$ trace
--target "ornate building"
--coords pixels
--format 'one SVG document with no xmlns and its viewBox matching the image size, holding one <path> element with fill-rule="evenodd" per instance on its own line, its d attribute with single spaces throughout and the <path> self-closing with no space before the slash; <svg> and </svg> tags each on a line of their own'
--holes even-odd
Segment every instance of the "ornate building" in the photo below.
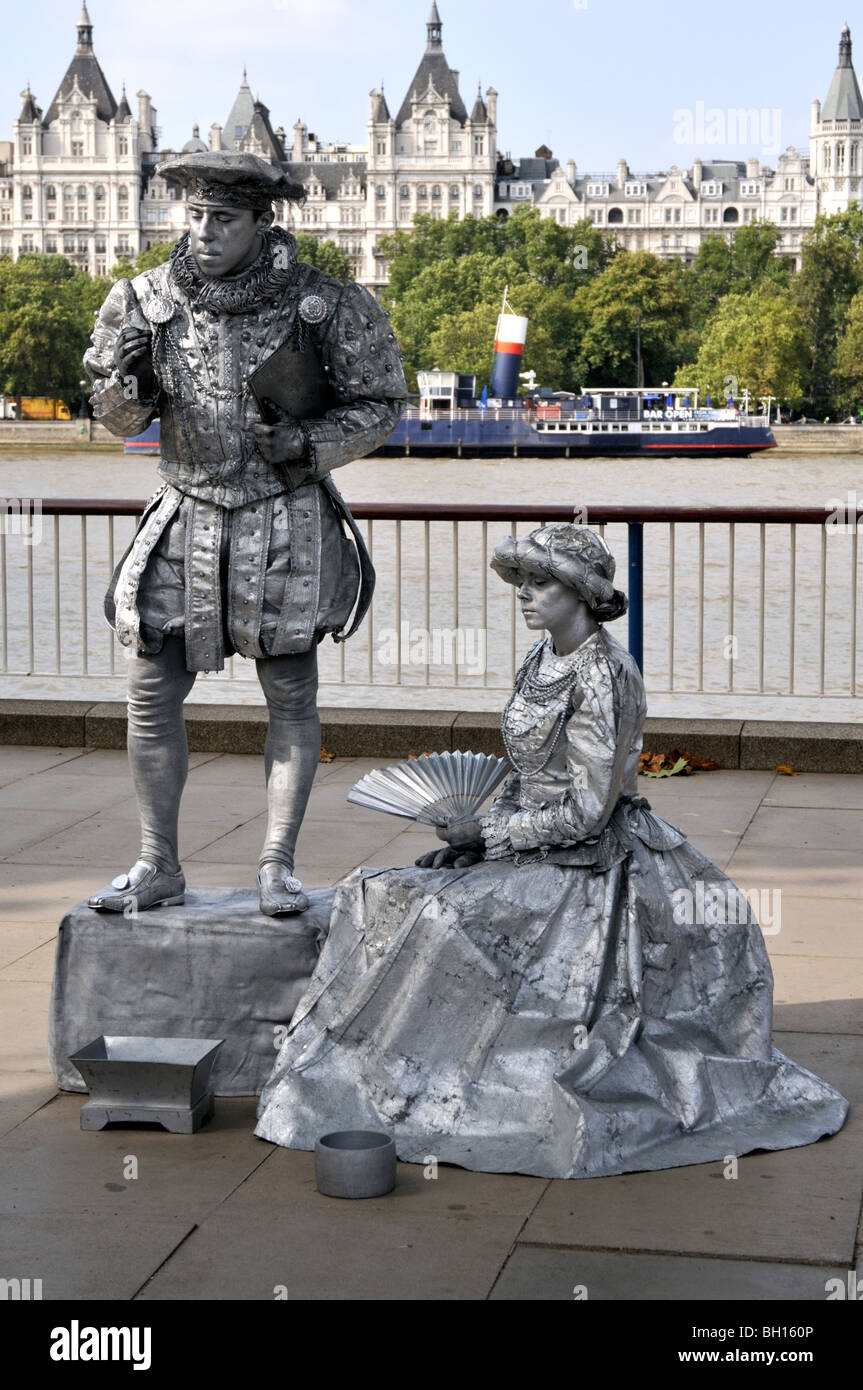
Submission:
<svg viewBox="0 0 863 1390">
<path fill-rule="evenodd" d="M 254 97 L 245 75 L 225 124 L 211 124 L 207 146 L 196 127 L 184 150 L 218 148 L 252 152 L 287 168 L 306 184 L 306 204 L 276 209 L 281 220 L 294 229 L 335 241 L 349 256 L 355 277 L 374 290 L 387 282 L 380 237 L 411 225 L 414 215 L 506 216 L 524 203 L 568 226 L 587 218 L 612 233 L 629 249 L 690 260 L 704 239 L 760 218 L 774 222 L 782 232 L 780 250 L 799 264 L 801 241 L 819 212 L 834 212 L 860 199 L 863 170 L 863 101 L 854 71 L 850 31 L 843 28 L 837 69 L 824 104 L 813 102 L 809 151 L 787 148 L 772 168 L 754 159 L 695 158 L 691 167 L 637 175 L 621 159 L 613 172 L 579 173 L 572 159 L 563 168 L 545 145 L 530 158 L 515 159 L 497 150 L 497 91 L 478 91 L 469 112 L 461 95 L 458 72 L 450 67 L 443 50 L 441 20 L 434 2 L 426 26 L 426 48 L 394 118 L 382 89 L 371 91 L 365 143 L 323 142 L 298 118 L 289 144 L 284 127 L 273 128 L 268 107 Z M 173 151 L 158 151 L 159 132 L 149 94 L 138 91 L 136 116 L 123 93 L 117 104 L 94 53 L 91 21 L 83 6 L 75 54 L 45 115 L 28 89 L 10 142 L 0 142 L 0 256 L 35 251 L 58 253 L 98 274 L 156 241 L 174 240 L 184 227 L 184 210 L 175 189 L 153 174 L 157 161 Z"/>
<path fill-rule="evenodd" d="M 29 88 L 22 93 L 22 109 L 13 127 L 12 152 L 5 177 L 0 176 L 0 254 L 15 255 L 32 251 L 60 254 L 94 274 L 103 273 L 120 258 L 133 258 L 142 247 L 142 196 L 148 165 L 152 167 L 158 140 L 155 111 L 145 90 L 137 93 L 137 115 L 132 112 L 124 90 L 118 104 L 93 51 L 92 26 L 85 3 L 77 27 L 77 48 L 53 99 L 44 114 Z"/>
</svg>

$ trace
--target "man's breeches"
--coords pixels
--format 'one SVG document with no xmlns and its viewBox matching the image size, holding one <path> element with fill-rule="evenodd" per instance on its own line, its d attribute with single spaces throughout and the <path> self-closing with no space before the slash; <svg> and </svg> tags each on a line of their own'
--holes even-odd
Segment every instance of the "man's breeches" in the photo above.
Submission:
<svg viewBox="0 0 863 1390">
<path fill-rule="evenodd" d="M 128 661 L 128 748 L 141 825 L 141 859 L 172 873 L 178 868 L 178 822 L 180 802 L 188 771 L 188 753 L 182 705 L 194 685 L 195 674 L 186 670 L 183 635 L 166 637 L 159 653 L 136 655 Z M 261 659 L 256 662 L 258 676 L 267 701 L 269 721 L 265 755 L 268 821 L 261 861 L 278 861 L 292 871 L 297 838 L 320 755 L 320 724 L 317 708 L 317 651 L 315 646 L 303 654 Z"/>
</svg>

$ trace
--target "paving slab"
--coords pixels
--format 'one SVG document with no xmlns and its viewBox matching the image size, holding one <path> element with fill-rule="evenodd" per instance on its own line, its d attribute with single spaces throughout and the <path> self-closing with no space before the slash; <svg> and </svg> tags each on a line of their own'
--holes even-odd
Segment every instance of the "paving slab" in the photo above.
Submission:
<svg viewBox="0 0 863 1390">
<path fill-rule="evenodd" d="M 285 1289 L 289 1301 L 391 1301 L 485 1300 L 518 1233 L 523 1218 L 515 1214 L 474 1216 L 467 1212 L 428 1214 L 396 1206 L 370 1209 L 368 1202 L 326 1198 L 313 1190 L 297 1210 L 279 1206 L 267 1213 L 232 1215 L 228 1204 L 215 1213 L 183 1244 L 142 1291 L 137 1301 L 188 1300 L 274 1300 L 274 1290 Z"/>
<path fill-rule="evenodd" d="M 135 821 L 106 813 L 78 821 L 66 829 L 47 834 L 18 852 L 15 860 L 20 864 L 90 864 L 96 851 L 102 856 L 109 855 L 115 866 L 108 875 L 109 879 L 135 862 L 139 851 L 139 837 Z M 181 862 L 225 836 L 233 822 L 229 812 L 226 818 L 196 822 L 192 818 L 180 816 L 179 846 Z"/>
<path fill-rule="evenodd" d="M 420 1212 L 425 1215 L 469 1214 L 471 1218 L 497 1215 L 527 1218 L 549 1185 L 549 1180 L 525 1175 L 476 1173 L 448 1164 L 413 1164 L 398 1162 L 396 1188 L 385 1196 L 362 1200 L 363 1210 Z M 313 1152 L 275 1146 L 249 1178 L 232 1193 L 227 1206 L 234 1217 L 259 1211 L 305 1204 L 310 1198 L 320 1199 L 315 1184 Z M 321 1199 L 336 1217 L 347 1204 L 337 1199 Z"/>
<path fill-rule="evenodd" d="M 835 1276 L 845 1281 L 848 1270 L 840 1266 L 792 1264 L 750 1260 L 731 1260 L 543 1249 L 519 1244 L 509 1259 L 490 1295 L 492 1301 L 649 1301 L 825 1301 L 827 1280 Z M 680 1349 L 708 1344 L 681 1341 Z M 715 1350 L 719 1344 L 712 1341 L 708 1345 Z"/>
<path fill-rule="evenodd" d="M 115 807 L 133 794 L 130 778 L 116 775 L 105 775 L 98 778 L 79 776 L 69 772 L 68 765 L 53 770 L 25 776 L 0 787 L 0 816 L 4 817 L 25 810 L 39 810 L 63 808 L 89 815 L 109 806 Z"/>
<path fill-rule="evenodd" d="M 0 786 L 4 786 L 13 781 L 78 760 L 84 751 L 82 748 L 30 747 L 2 745 L 0 749 Z"/>
<path fill-rule="evenodd" d="M 757 811 L 746 831 L 745 844 L 749 847 L 794 845 L 806 850 L 849 851 L 858 856 L 859 862 L 863 865 L 863 810 L 784 807 L 767 807 Z"/>
<path fill-rule="evenodd" d="M 763 801 L 763 806 L 808 807 L 822 807 L 826 809 L 850 809 L 863 810 L 863 778 L 853 775 L 834 773 L 802 773 L 792 777 L 777 775 Z"/>
<path fill-rule="evenodd" d="M 0 982 L 16 981 L 23 982 L 42 982 L 50 985 L 52 981 L 55 950 L 55 941 L 53 938 L 19 956 L 12 962 L 0 969 Z"/>
<path fill-rule="evenodd" d="M 817 1010 L 811 1006 L 828 1003 L 831 1031 L 863 1035 L 863 961 L 860 957 L 844 960 L 840 958 L 777 954 L 771 957 L 774 979 L 774 1005 L 776 1009 L 784 1006 L 783 1027 L 793 1030 L 795 1017 L 810 1019 L 808 1026 L 802 1026 L 801 1031 L 825 1031 L 817 1026 Z"/>
<path fill-rule="evenodd" d="M 749 888 L 779 888 L 784 895 L 832 898 L 863 899 L 863 847 L 860 851 L 799 848 L 790 843 L 784 846 L 749 845 L 744 837 L 731 859 L 727 871 L 734 881 Z"/>
<path fill-rule="evenodd" d="M 95 845 L 98 855 L 87 864 L 57 864 L 0 863 L 0 920 L 30 921 L 57 927 L 66 910 L 109 881 L 118 871 L 118 861 L 101 858 L 101 846 Z"/>
<path fill-rule="evenodd" d="M 0 1215 L 0 1246 L 4 1253 L 4 1268 L 21 1273 L 11 1277 L 41 1278 L 43 1300 L 130 1300 L 194 1228 L 187 1219 L 165 1216 L 119 1216 L 108 1226 L 100 1216 L 84 1217 L 76 1213 L 50 1216 Z"/>
<path fill-rule="evenodd" d="M 737 1180 L 725 1178 L 723 1162 L 599 1179 L 552 1182 L 526 1224 L 519 1240 L 530 1244 L 626 1251 L 641 1251 L 845 1265 L 853 1259 L 863 1177 L 863 1116 L 858 1102 L 840 1134 L 800 1148 L 740 1157 Z M 796 1033 L 776 1042 L 789 1055 L 835 1085 L 854 1103 L 863 1090 L 863 1042 L 856 1038 L 812 1038 Z"/>
<path fill-rule="evenodd" d="M 18 921 L 12 920 L 4 915 L 0 922 L 0 979 L 4 970 L 47 943 L 53 943 L 56 936 L 56 924 L 47 922 Z"/>
<path fill-rule="evenodd" d="M 852 958 L 863 958 L 863 907 L 858 900 L 849 899 L 800 897 L 782 893 L 778 900 L 780 932 L 768 938 L 768 949 L 771 955 L 830 956 Z"/>
<path fill-rule="evenodd" d="M 57 1094 L 56 1085 L 46 1066 L 45 1072 L 26 1071 L 22 1072 L 3 1071 L 0 1087 L 0 1137 L 25 1121 L 37 1110 L 52 1100 Z"/>
<path fill-rule="evenodd" d="M 100 1215 L 106 1222 L 106 1239 L 110 1238 L 111 1222 L 117 1217 L 169 1216 L 197 1222 L 216 1207 L 266 1159 L 271 1146 L 253 1136 L 257 1103 L 255 1099 L 216 1099 L 214 1117 L 195 1135 L 170 1134 L 155 1126 L 114 1126 L 98 1131 L 80 1130 L 81 1095 L 62 1094 L 31 1116 L 29 1120 L 0 1139 L 0 1209 L 28 1215 Z M 130 1158 L 137 1160 L 137 1179 L 127 1176 Z"/>
<path fill-rule="evenodd" d="M 0 819 L 0 859 L 18 858 L 24 852 L 48 840 L 59 839 L 65 831 L 71 829 L 73 833 L 81 817 L 81 811 L 65 806 L 61 803 L 52 810 L 46 809 L 35 810 L 11 809 Z"/>
<path fill-rule="evenodd" d="M 48 1072 L 47 1035 L 47 1023 L 51 984 L 41 981 L 0 981 L 0 1073 L 32 1071 L 43 1073 Z"/>
</svg>

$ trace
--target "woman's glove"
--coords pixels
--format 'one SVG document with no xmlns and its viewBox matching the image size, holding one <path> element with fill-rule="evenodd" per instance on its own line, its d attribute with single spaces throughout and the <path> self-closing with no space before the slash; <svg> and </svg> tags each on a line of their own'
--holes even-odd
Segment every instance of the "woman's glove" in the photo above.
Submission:
<svg viewBox="0 0 863 1390">
<path fill-rule="evenodd" d="M 446 826 L 437 828 L 438 838 L 446 840 L 450 848 L 429 852 L 415 861 L 417 866 L 426 868 L 455 867 L 465 867 L 475 863 L 483 858 L 482 834 L 480 821 L 475 816 L 449 820 Z"/>
</svg>

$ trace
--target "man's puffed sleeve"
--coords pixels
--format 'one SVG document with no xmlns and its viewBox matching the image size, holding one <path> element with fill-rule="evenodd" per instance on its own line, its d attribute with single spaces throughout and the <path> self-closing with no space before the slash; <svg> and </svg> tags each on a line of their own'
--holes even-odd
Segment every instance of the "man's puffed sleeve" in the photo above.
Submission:
<svg viewBox="0 0 863 1390">
<path fill-rule="evenodd" d="M 335 468 L 367 454 L 388 438 L 401 416 L 407 395 L 399 348 L 388 317 L 370 292 L 351 282 L 342 290 L 322 344 L 322 362 L 337 404 L 321 418 L 302 422 L 309 447 L 309 463 L 317 480 Z"/>
<path fill-rule="evenodd" d="M 122 379 L 114 361 L 114 348 L 120 332 L 127 326 L 148 328 L 131 283 L 121 278 L 111 289 L 98 313 L 91 338 L 92 345 L 85 354 L 83 361 L 94 387 L 91 399 L 94 417 L 114 434 L 122 436 L 135 435 L 145 430 L 157 413 L 157 399 L 153 397 L 139 397 L 137 378 L 131 374 Z"/>
</svg>

